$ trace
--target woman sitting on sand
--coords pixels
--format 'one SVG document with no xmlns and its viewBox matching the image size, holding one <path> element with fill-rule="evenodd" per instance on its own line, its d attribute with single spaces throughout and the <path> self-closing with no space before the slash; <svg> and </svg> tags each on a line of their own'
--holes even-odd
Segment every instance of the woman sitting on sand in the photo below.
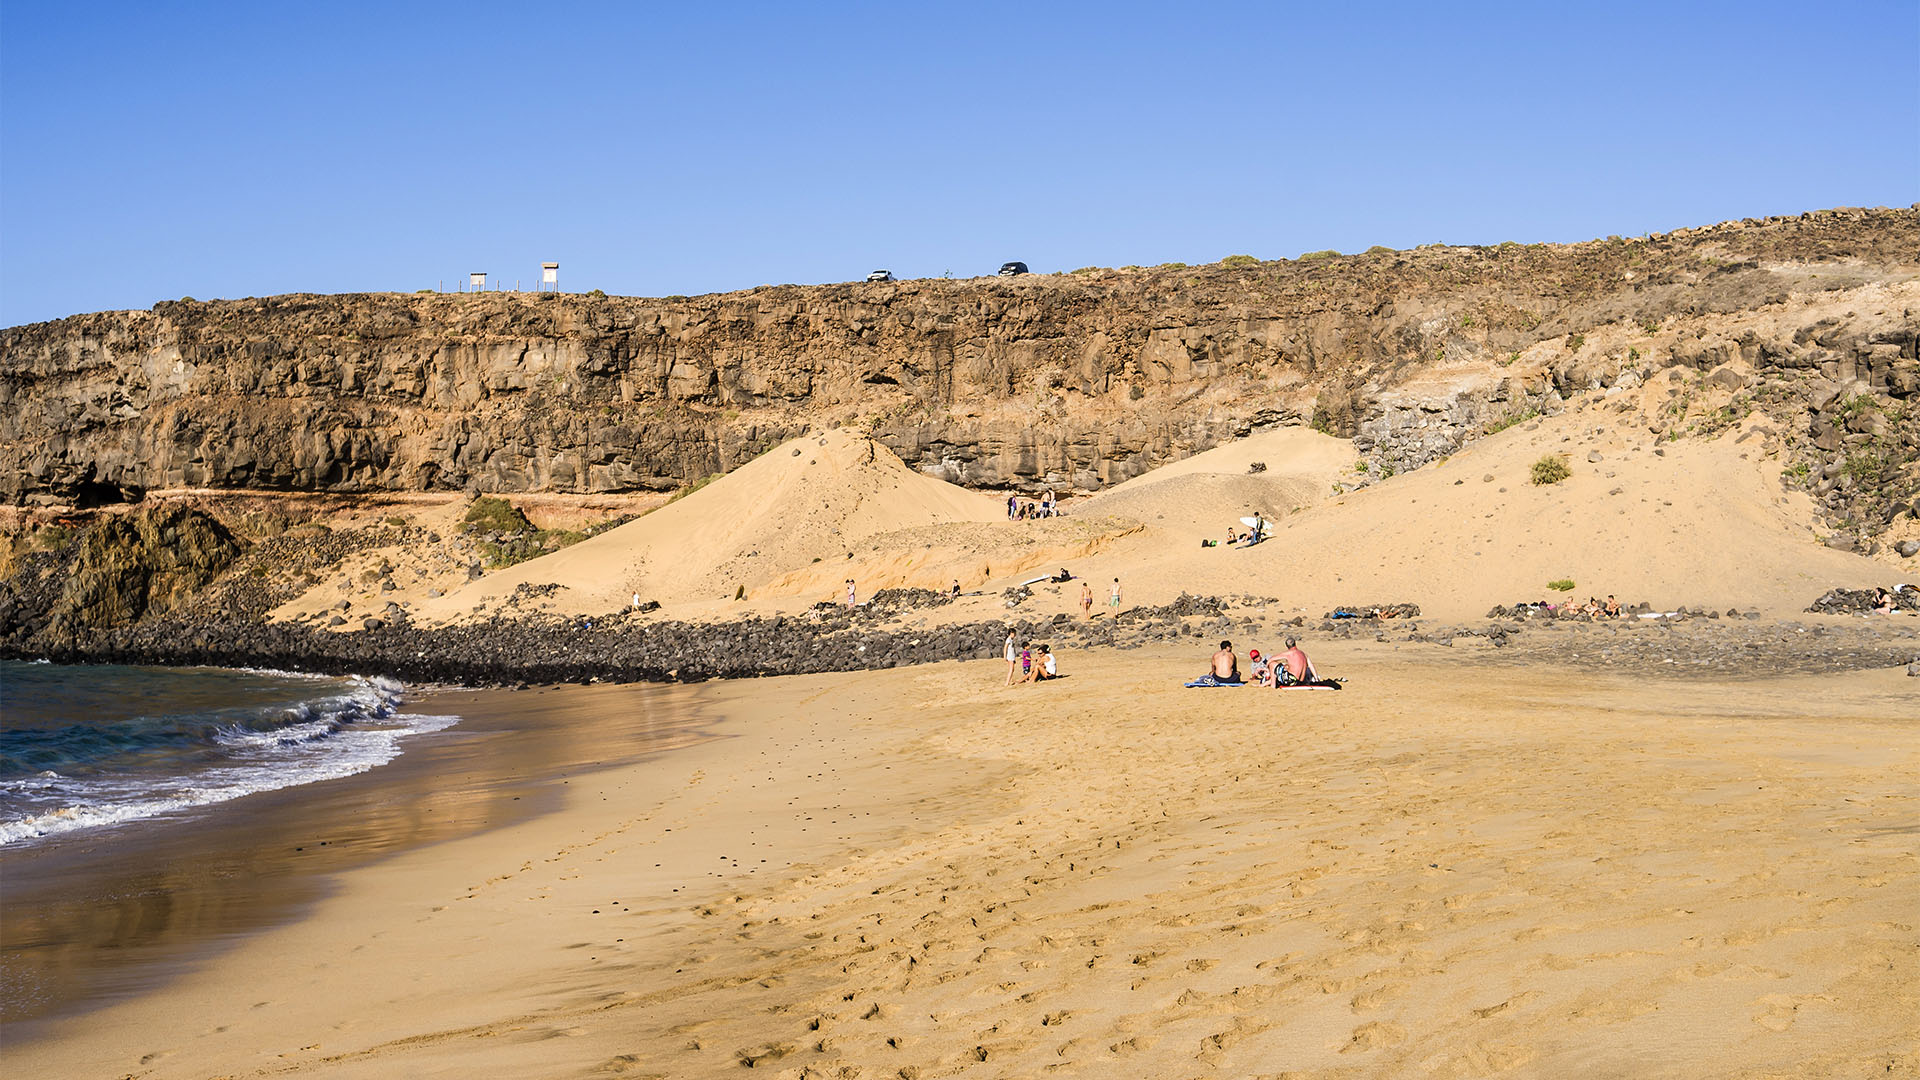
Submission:
<svg viewBox="0 0 1920 1080">
<path fill-rule="evenodd" d="M 1058 678 L 1056 659 L 1047 644 L 1040 644 L 1038 648 L 1039 655 L 1036 662 L 1023 682 L 1036 682 Z"/>
</svg>

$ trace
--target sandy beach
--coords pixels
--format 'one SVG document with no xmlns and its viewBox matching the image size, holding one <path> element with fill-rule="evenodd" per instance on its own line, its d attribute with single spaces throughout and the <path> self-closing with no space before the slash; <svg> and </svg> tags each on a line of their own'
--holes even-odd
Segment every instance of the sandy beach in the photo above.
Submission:
<svg viewBox="0 0 1920 1080">
<path fill-rule="evenodd" d="M 576 5 L 565 7 L 8 5 L 0 42 L 0 986 L 0 1080 L 1852 1080 L 1920 1077 L 1920 145 L 1913 3 L 1614 9 L 1202 4 L 1146 14 L 1089 5 Z M 1837 59 L 1848 80 L 1791 79 L 1811 55 Z"/>
<path fill-rule="evenodd" d="M 1842 1076 L 1915 1074 L 1920 1051 L 1910 1020 L 1920 1006 L 1920 869 L 1910 824 L 1920 806 L 1920 749 L 1910 681 L 1899 670 L 1770 680 L 1640 679 L 1546 666 L 1490 663 L 1472 650 L 1351 642 L 1316 652 L 1321 670 L 1353 679 L 1342 693 L 1180 689 L 1205 661 L 1193 648 L 1067 655 L 1055 684 L 1006 688 L 998 661 L 705 685 L 694 692 L 715 736 L 645 760 L 553 780 L 553 812 L 340 872 L 306 918 L 250 936 L 152 993 L 52 1026 L 5 1054 L 15 1075 L 86 1077 L 720 1076 L 751 1066 L 782 1076 Z M 570 709 L 566 724 L 593 726 L 596 688 L 460 696 L 473 708 Z"/>
</svg>

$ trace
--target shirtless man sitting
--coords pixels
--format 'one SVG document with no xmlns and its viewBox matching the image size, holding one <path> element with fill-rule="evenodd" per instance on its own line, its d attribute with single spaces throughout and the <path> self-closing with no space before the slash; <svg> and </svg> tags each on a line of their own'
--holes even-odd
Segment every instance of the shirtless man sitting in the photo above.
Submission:
<svg viewBox="0 0 1920 1080">
<path fill-rule="evenodd" d="M 1230 641 L 1222 640 L 1219 649 L 1212 657 L 1211 675 L 1222 683 L 1238 683 L 1242 681 L 1237 668 L 1237 656 Z"/>
<path fill-rule="evenodd" d="M 1279 659 L 1285 674 L 1278 682 L 1284 683 L 1296 683 L 1314 681 L 1318 678 L 1307 655 L 1298 646 L 1295 638 L 1288 636 L 1285 642 L 1287 650 Z"/>
</svg>

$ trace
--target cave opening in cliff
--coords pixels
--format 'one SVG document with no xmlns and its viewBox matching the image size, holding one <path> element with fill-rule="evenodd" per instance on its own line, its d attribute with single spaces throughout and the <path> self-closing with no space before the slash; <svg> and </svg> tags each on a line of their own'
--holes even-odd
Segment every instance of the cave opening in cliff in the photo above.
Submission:
<svg viewBox="0 0 1920 1080">
<path fill-rule="evenodd" d="M 142 502 L 144 492 L 137 488 L 124 488 L 119 485 L 99 480 L 87 480 L 75 484 L 71 493 L 72 504 L 77 509 L 89 509 L 108 505 Z"/>
</svg>

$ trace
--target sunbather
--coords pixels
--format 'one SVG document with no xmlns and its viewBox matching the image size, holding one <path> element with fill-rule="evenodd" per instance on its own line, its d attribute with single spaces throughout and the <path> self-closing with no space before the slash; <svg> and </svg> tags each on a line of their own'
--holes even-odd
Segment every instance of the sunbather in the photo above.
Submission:
<svg viewBox="0 0 1920 1080">
<path fill-rule="evenodd" d="M 1286 640 L 1287 651 L 1280 657 L 1286 683 L 1295 683 L 1317 681 L 1318 677 L 1308 657 L 1299 647 L 1295 638 L 1288 636 Z"/>
<path fill-rule="evenodd" d="M 1225 684 L 1240 684 L 1242 680 L 1237 665 L 1237 656 L 1230 641 L 1222 639 L 1219 649 L 1212 657 L 1210 674 L 1217 682 Z"/>
<path fill-rule="evenodd" d="M 1275 686 L 1273 670 L 1273 665 L 1268 658 L 1263 658 L 1258 649 L 1251 649 L 1249 655 L 1250 663 L 1249 678 L 1256 686 L 1271 687 Z"/>
</svg>

